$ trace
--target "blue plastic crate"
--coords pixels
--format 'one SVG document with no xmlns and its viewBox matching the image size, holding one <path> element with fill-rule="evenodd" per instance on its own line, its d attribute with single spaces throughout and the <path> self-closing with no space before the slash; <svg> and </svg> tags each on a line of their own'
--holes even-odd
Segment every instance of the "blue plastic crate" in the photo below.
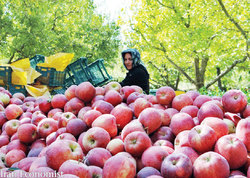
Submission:
<svg viewBox="0 0 250 178">
<path fill-rule="evenodd" d="M 103 59 L 99 59 L 94 62 L 88 65 L 87 69 L 88 69 L 89 74 L 91 78 L 91 81 L 90 82 L 95 86 L 101 85 L 111 80 L 112 78 L 108 73 L 103 63 L 104 60 Z"/>
<path fill-rule="evenodd" d="M 87 65 L 87 58 L 80 57 L 79 59 L 72 63 L 67 66 L 67 73 L 66 80 L 73 81 L 73 83 L 77 85 L 85 81 L 90 81 L 91 83 L 91 78 L 88 72 Z M 71 79 L 71 80 L 69 79 L 70 77 Z"/>
<path fill-rule="evenodd" d="M 45 56 L 41 55 L 35 55 L 34 57 L 30 58 L 30 64 L 32 68 L 36 69 L 36 65 L 39 63 L 44 63 L 45 59 Z"/>
<path fill-rule="evenodd" d="M 40 82 L 45 85 L 52 86 L 64 86 L 65 79 L 66 73 L 65 71 L 56 71 L 56 69 L 54 68 L 50 68 L 46 67 L 36 66 L 36 72 L 37 70 L 40 74 L 41 72 L 41 76 L 39 76 L 36 80 Z"/>
<path fill-rule="evenodd" d="M 27 95 L 27 91 L 25 87 L 25 85 L 17 85 L 9 84 L 8 86 L 8 90 L 9 90 L 11 94 L 18 93 L 22 93 L 26 96 Z"/>
<path fill-rule="evenodd" d="M 51 94 L 53 95 L 60 94 L 64 94 L 66 90 L 66 88 L 64 87 L 61 88 L 52 90 Z"/>
<path fill-rule="evenodd" d="M 1 86 L 5 86 L 9 84 L 11 84 L 11 78 L 12 68 L 8 66 L 0 66 L 0 84 Z"/>
</svg>

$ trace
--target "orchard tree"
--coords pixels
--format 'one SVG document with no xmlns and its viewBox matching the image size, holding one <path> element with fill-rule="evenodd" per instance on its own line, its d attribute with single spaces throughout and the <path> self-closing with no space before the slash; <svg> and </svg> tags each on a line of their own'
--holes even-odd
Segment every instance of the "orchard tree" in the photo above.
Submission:
<svg viewBox="0 0 250 178">
<path fill-rule="evenodd" d="M 169 85 L 177 89 L 179 81 L 184 79 L 194 85 L 198 89 L 204 87 L 208 88 L 226 76 L 229 76 L 235 69 L 249 71 L 249 39 L 248 35 L 249 31 L 249 23 L 248 2 L 245 0 L 227 0 L 222 2 L 221 0 L 213 0 L 209 1 L 205 0 L 157 0 L 153 1 L 145 0 L 135 0 L 132 4 L 132 8 L 133 14 L 128 22 L 131 29 L 125 32 L 128 40 L 128 46 L 138 48 L 142 53 L 143 58 L 150 70 L 151 76 L 151 83 L 156 86 Z M 125 23 L 122 18 L 121 23 Z"/>
<path fill-rule="evenodd" d="M 36 54 L 41 54 L 47 56 L 60 52 L 75 53 L 74 61 L 81 56 L 85 57 L 89 57 L 90 61 L 99 58 L 103 58 L 107 59 L 111 62 L 117 54 L 119 45 L 119 39 L 116 37 L 119 36 L 119 27 L 114 23 L 105 23 L 103 17 L 95 13 L 95 8 L 92 0 L 77 0 L 79 1 L 63 0 L 52 1 L 48 0 L 36 0 L 32 1 L 28 0 L 2 0 L 0 3 L 0 56 L 6 58 L 11 62 L 21 58 L 32 57 Z"/>
</svg>

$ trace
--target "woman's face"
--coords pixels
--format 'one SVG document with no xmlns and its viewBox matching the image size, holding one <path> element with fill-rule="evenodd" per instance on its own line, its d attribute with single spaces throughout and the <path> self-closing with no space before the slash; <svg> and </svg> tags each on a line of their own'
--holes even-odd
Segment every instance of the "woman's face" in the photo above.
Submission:
<svg viewBox="0 0 250 178">
<path fill-rule="evenodd" d="M 133 62 L 132 57 L 130 53 L 126 53 L 124 57 L 124 63 L 127 69 L 127 70 L 131 70 L 133 65 Z"/>
</svg>

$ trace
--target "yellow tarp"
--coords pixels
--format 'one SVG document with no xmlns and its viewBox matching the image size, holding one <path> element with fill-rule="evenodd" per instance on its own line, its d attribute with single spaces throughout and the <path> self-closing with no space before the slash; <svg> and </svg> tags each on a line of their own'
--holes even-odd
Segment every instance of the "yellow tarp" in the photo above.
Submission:
<svg viewBox="0 0 250 178">
<path fill-rule="evenodd" d="M 74 54 L 70 53 L 57 53 L 57 54 L 47 57 L 45 57 L 45 61 L 46 62 L 37 64 L 37 66 L 46 67 L 54 68 L 58 71 L 64 71 L 65 69 L 70 63 L 74 56 Z"/>
<path fill-rule="evenodd" d="M 42 96 L 49 97 L 47 98 L 51 97 L 49 90 L 49 88 L 45 85 L 37 85 L 35 86 L 27 85 L 25 86 L 27 91 L 30 95 L 34 97 Z"/>
</svg>

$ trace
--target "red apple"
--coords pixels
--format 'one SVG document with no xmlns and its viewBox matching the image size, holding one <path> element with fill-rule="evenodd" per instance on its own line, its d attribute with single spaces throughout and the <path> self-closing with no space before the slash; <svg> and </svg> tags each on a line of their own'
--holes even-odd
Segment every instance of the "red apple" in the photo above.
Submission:
<svg viewBox="0 0 250 178">
<path fill-rule="evenodd" d="M 76 137 L 80 135 L 83 132 L 87 130 L 87 126 L 85 122 L 80 119 L 76 118 L 76 119 L 69 120 L 68 124 L 66 126 L 66 130 L 69 134 L 70 133 Z"/>
<path fill-rule="evenodd" d="M 150 139 L 148 135 L 144 132 L 139 131 L 135 131 L 133 132 L 128 134 L 125 139 L 124 142 L 125 151 L 129 153 L 133 156 L 138 156 L 138 157 L 142 155 L 142 154 L 148 147 L 152 146 L 151 140 Z"/>
<path fill-rule="evenodd" d="M 53 169 L 58 170 L 63 163 L 68 160 L 77 160 L 82 159 L 84 155 L 80 146 L 78 143 L 70 140 L 58 140 L 49 145 L 45 154 L 46 158 L 46 161 L 49 167 L 50 167 Z"/>
<path fill-rule="evenodd" d="M 19 120 L 13 119 L 14 120 L 10 120 L 6 122 L 5 126 L 5 130 L 8 136 L 10 137 L 14 134 L 16 133 L 18 128 L 21 124 Z"/>
<path fill-rule="evenodd" d="M 112 82 L 107 83 L 104 88 L 105 92 L 106 93 L 111 90 L 116 90 L 114 91 L 120 92 L 121 88 L 122 88 L 119 82 L 114 81 L 110 81 Z"/>
<path fill-rule="evenodd" d="M 137 92 L 134 92 L 130 94 L 127 98 L 126 102 L 128 105 L 132 103 L 138 98 L 142 97 L 141 93 Z"/>
<path fill-rule="evenodd" d="M 174 146 L 175 150 L 181 147 L 186 146 L 191 146 L 189 142 L 188 136 L 190 131 L 191 130 L 183 130 L 185 131 L 180 132 L 176 137 L 174 141 Z"/>
<path fill-rule="evenodd" d="M 170 87 L 166 86 L 162 86 L 164 87 L 160 87 L 156 92 L 157 103 L 158 102 L 160 104 L 166 105 L 170 104 L 176 95 L 175 96 L 175 91 Z"/>
<path fill-rule="evenodd" d="M 75 92 L 77 85 L 72 85 L 68 88 L 67 88 L 64 94 L 67 99 L 69 100 L 75 97 L 76 97 Z"/>
<path fill-rule="evenodd" d="M 197 114 L 197 115 L 199 122 L 201 122 L 207 117 L 217 117 L 221 119 L 223 119 L 224 114 L 223 113 L 223 112 L 219 106 L 213 103 L 208 103 L 208 102 L 204 104 L 200 107 L 200 108 Z"/>
<path fill-rule="evenodd" d="M 187 178 L 191 177 L 193 169 L 192 163 L 188 156 L 182 153 L 172 153 L 172 154 L 168 156 L 163 160 L 161 168 L 161 175 L 164 177 L 180 177 Z"/>
<path fill-rule="evenodd" d="M 143 110 L 140 114 L 138 118 L 138 119 L 142 124 L 148 134 L 150 134 L 157 130 L 161 126 L 162 122 L 161 118 L 162 118 L 161 114 L 159 113 L 162 112 L 158 109 L 152 108 L 147 108 Z"/>
<path fill-rule="evenodd" d="M 12 150 L 7 153 L 5 157 L 6 164 L 9 168 L 10 167 L 15 163 L 25 158 L 26 156 L 25 154 L 22 150 L 14 149 Z"/>
<path fill-rule="evenodd" d="M 152 146 L 148 148 L 147 148 L 143 153 L 141 157 L 142 163 L 144 167 L 152 167 L 158 170 L 162 169 L 161 168 L 162 163 L 165 158 L 169 155 L 167 151 L 166 150 L 163 146 Z"/>
<path fill-rule="evenodd" d="M 23 101 L 25 99 L 25 95 L 23 93 L 19 92 L 15 93 L 14 93 L 12 97 L 13 98 L 18 98 Z"/>
<path fill-rule="evenodd" d="M 57 139 L 57 133 L 55 132 L 53 132 L 47 136 L 46 139 L 46 145 L 50 145 L 52 143 Z"/>
<path fill-rule="evenodd" d="M 99 147 L 106 148 L 106 147 L 110 140 L 110 136 L 108 132 L 104 129 L 100 127 L 93 127 L 86 131 L 82 138 L 82 144 L 84 149 L 87 152 L 92 149 L 96 147 Z"/>
<path fill-rule="evenodd" d="M 197 152 L 202 153 L 212 150 L 217 140 L 217 137 L 215 132 L 210 126 L 204 125 L 198 125 L 191 129 L 188 135 L 188 139 L 190 144 L 192 148 L 194 148 Z"/>
<path fill-rule="evenodd" d="M 113 105 L 114 106 L 118 105 L 119 104 L 123 101 L 123 99 L 120 93 L 119 93 L 115 90 L 110 90 L 106 92 L 104 96 L 104 101 L 105 101 Z"/>
<path fill-rule="evenodd" d="M 47 117 L 49 118 L 53 118 L 54 115 L 59 112 L 62 113 L 63 111 L 63 110 L 59 108 L 56 108 L 52 109 L 48 112 Z"/>
<path fill-rule="evenodd" d="M 139 98 L 135 100 L 134 103 L 134 113 L 135 117 L 136 117 L 138 118 L 140 114 L 143 110 L 152 106 L 152 104 L 144 98 Z"/>
<path fill-rule="evenodd" d="M 88 166 L 88 170 L 92 178 L 93 178 L 97 177 L 95 178 L 100 177 L 101 178 L 102 176 L 102 171 L 103 173 L 102 168 L 95 166 Z"/>
<path fill-rule="evenodd" d="M 46 118 L 41 121 L 39 123 L 37 127 L 38 133 L 40 137 L 45 138 L 50 134 L 53 132 L 57 131 L 58 129 L 58 122 L 51 118 Z"/>
<path fill-rule="evenodd" d="M 27 157 L 23 159 L 17 162 L 16 161 L 17 165 L 18 168 L 27 172 L 29 172 L 30 167 L 33 162 L 38 158 L 36 157 Z"/>
<path fill-rule="evenodd" d="M 233 113 L 239 113 L 243 111 L 247 105 L 247 99 L 246 95 L 240 90 L 232 89 L 228 91 L 222 96 L 222 103 L 225 110 L 225 111 Z"/>
<path fill-rule="evenodd" d="M 74 114 L 75 115 L 79 114 L 78 113 L 85 105 L 83 101 L 76 97 L 75 97 L 71 99 L 64 105 L 64 112 L 70 112 Z"/>
<path fill-rule="evenodd" d="M 159 113 L 161 114 L 162 126 L 169 126 L 169 125 L 171 121 L 171 116 L 170 115 L 166 110 L 160 109 L 160 112 Z"/>
<path fill-rule="evenodd" d="M 148 177 L 152 175 L 156 175 L 160 176 L 161 174 L 158 170 L 152 167 L 143 167 L 139 172 L 138 170 L 137 177 L 138 178 L 144 178 Z"/>
<path fill-rule="evenodd" d="M 228 134 L 229 132 L 228 126 L 227 125 L 222 119 L 215 117 L 206 117 L 201 123 L 201 125 L 204 124 L 209 126 L 215 131 L 217 138 L 218 139 L 223 136 Z"/>
<path fill-rule="evenodd" d="M 229 119 L 224 118 L 223 121 L 224 122 L 227 124 L 228 128 L 228 132 L 229 134 L 234 133 L 235 133 L 236 129 L 236 127 L 233 121 Z"/>
<path fill-rule="evenodd" d="M 35 141 L 38 137 L 37 128 L 34 124 L 28 123 L 27 124 L 23 124 L 18 127 L 17 132 L 18 137 L 21 142 L 26 143 L 31 143 Z"/>
<path fill-rule="evenodd" d="M 0 135 L 0 148 L 6 145 L 8 145 L 9 141 L 9 136 L 7 135 Z"/>
<path fill-rule="evenodd" d="M 8 121 L 7 119 L 4 111 L 0 111 L 0 128 L 3 128 L 1 127 L 5 124 L 4 123 Z"/>
<path fill-rule="evenodd" d="M 238 114 L 227 112 L 224 114 L 224 118 L 229 119 L 234 122 L 234 123 L 236 127 L 238 123 L 241 119 L 240 115 Z"/>
<path fill-rule="evenodd" d="M 34 160 L 31 164 L 29 170 L 29 172 L 34 172 L 34 170 L 40 167 L 48 167 L 46 160 L 46 157 L 44 156 L 40 157 L 36 157 L 38 158 Z"/>
<path fill-rule="evenodd" d="M 101 86 L 97 86 L 96 88 L 95 86 L 96 92 L 96 96 L 100 95 L 104 96 L 105 92 L 105 88 Z"/>
<path fill-rule="evenodd" d="M 6 107 L 5 112 L 6 118 L 9 120 L 16 119 L 22 115 L 23 114 L 23 110 L 22 109 L 19 105 L 14 104 L 10 104 Z"/>
<path fill-rule="evenodd" d="M 58 108 L 63 109 L 65 104 L 66 104 L 68 100 L 64 94 L 57 94 L 53 96 L 51 100 L 51 104 L 53 108 Z"/>
<path fill-rule="evenodd" d="M 121 133 L 121 137 L 123 141 L 124 141 L 124 140 L 128 134 L 133 132 L 135 131 L 139 131 L 144 132 L 144 129 L 142 125 L 139 121 L 138 119 L 134 120 L 133 120 L 126 125 L 122 130 Z"/>
<path fill-rule="evenodd" d="M 114 106 L 111 104 L 107 102 L 102 100 L 97 100 L 99 101 L 94 102 L 92 106 L 92 109 L 100 111 L 102 114 L 111 114 L 109 113 L 113 110 Z"/>
<path fill-rule="evenodd" d="M 131 109 L 127 106 L 120 104 L 118 105 L 112 110 L 110 114 L 111 114 L 116 117 L 116 122 L 118 129 L 123 129 L 125 126 L 126 125 L 131 121 L 133 117 L 133 113 L 132 109 Z"/>
<path fill-rule="evenodd" d="M 75 137 L 70 133 L 61 133 L 61 134 L 57 136 L 56 140 L 70 140 L 76 142 L 77 141 Z"/>
<path fill-rule="evenodd" d="M 193 102 L 196 98 L 197 97 L 201 94 L 197 91 L 192 90 L 188 91 L 187 90 L 186 94 L 193 99 Z"/>
<path fill-rule="evenodd" d="M 136 166 L 135 162 L 132 161 L 131 158 L 129 158 L 123 155 L 118 155 L 113 156 L 106 161 L 103 168 L 103 178 L 111 178 L 119 177 L 134 178 L 136 175 Z"/>
<path fill-rule="evenodd" d="M 210 101 L 213 99 L 209 96 L 205 95 L 200 95 L 198 96 L 197 96 L 193 103 L 193 105 L 198 107 L 199 108 L 206 102 Z"/>
<path fill-rule="evenodd" d="M 11 104 L 22 105 L 23 103 L 23 101 L 21 99 L 17 98 L 10 98 L 10 100 L 9 104 Z"/>
<path fill-rule="evenodd" d="M 194 177 L 199 178 L 212 178 L 210 177 L 216 178 L 225 177 L 229 177 L 230 171 L 229 165 L 227 161 L 224 157 L 217 153 L 212 151 L 209 151 L 199 156 L 195 161 L 193 165 L 193 173 Z"/>
<path fill-rule="evenodd" d="M 169 128 L 170 127 L 174 135 L 178 135 L 178 133 L 182 132 L 180 131 L 188 130 L 192 129 L 195 125 L 192 117 L 186 113 L 178 113 L 174 115 L 171 120 L 170 124 Z"/>
<path fill-rule="evenodd" d="M 101 168 L 103 168 L 104 165 L 107 160 L 111 157 L 113 156 L 111 154 L 107 149 L 103 148 L 94 148 L 90 150 L 85 157 L 84 163 L 88 165 L 92 165 L 97 166 Z"/>
<path fill-rule="evenodd" d="M 222 155 L 228 162 L 231 170 L 232 169 L 237 169 L 244 165 L 246 163 L 247 159 L 247 150 L 243 142 L 236 137 L 232 135 L 226 135 L 222 137 L 216 142 L 214 151 Z"/>
<path fill-rule="evenodd" d="M 181 109 L 180 112 L 183 112 L 189 114 L 192 118 L 197 117 L 197 112 L 198 114 L 199 108 L 198 107 L 193 105 L 188 105 L 190 106 L 186 106 Z"/>
<path fill-rule="evenodd" d="M 170 117 L 170 118 L 174 117 L 172 116 L 176 114 L 179 113 L 179 111 L 173 108 L 168 108 L 164 111 L 166 112 L 167 112 L 167 113 Z"/>
<path fill-rule="evenodd" d="M 20 141 L 19 139 L 16 139 L 10 142 L 9 143 L 7 146 L 7 152 L 8 152 L 15 149 L 20 150 L 21 150 L 25 153 L 27 153 L 28 149 L 28 146 Z"/>
<path fill-rule="evenodd" d="M 171 148 L 174 149 L 174 147 L 173 143 L 167 140 L 156 140 L 158 141 L 154 142 L 153 146 L 166 146 Z"/>
<path fill-rule="evenodd" d="M 173 142 L 175 137 L 173 133 L 171 128 L 166 126 L 163 126 L 161 127 L 155 131 L 151 137 L 152 141 L 155 142 L 158 140 L 167 140 L 171 142 Z"/>
<path fill-rule="evenodd" d="M 93 121 L 97 118 L 103 114 L 99 111 L 91 109 L 92 110 L 89 110 L 83 114 L 83 117 L 82 115 L 81 120 L 83 120 L 89 128 L 90 127 L 91 127 Z"/>
<path fill-rule="evenodd" d="M 128 97 L 131 93 L 136 92 L 136 89 L 134 87 L 130 86 L 123 86 L 120 91 L 120 92 L 122 96 L 124 101 L 126 101 Z"/>
<path fill-rule="evenodd" d="M 199 156 L 199 154 L 192 148 L 188 146 L 184 146 L 180 147 L 177 147 L 179 148 L 175 149 L 174 153 L 182 153 L 189 157 L 190 161 L 191 159 L 191 161 L 193 165 L 195 161 Z"/>
<path fill-rule="evenodd" d="M 189 96 L 186 94 L 182 94 L 175 96 L 173 99 L 172 104 L 172 108 L 177 109 L 179 111 L 186 106 L 192 105 L 193 103 L 193 99 Z"/>
<path fill-rule="evenodd" d="M 236 127 L 236 137 L 240 139 L 245 145 L 248 151 L 250 151 L 250 119 L 243 119 L 239 121 Z"/>
<path fill-rule="evenodd" d="M 122 140 L 117 138 L 112 139 L 107 145 L 106 148 L 112 155 L 116 155 L 117 153 L 125 151 L 124 144 Z"/>
<path fill-rule="evenodd" d="M 78 85 L 75 90 L 75 95 L 80 99 L 86 103 L 90 102 L 95 96 L 96 92 L 95 88 L 90 82 L 86 81 L 87 82 L 83 82 Z"/>
<path fill-rule="evenodd" d="M 58 171 L 58 173 L 62 172 L 62 176 L 64 174 L 72 174 L 78 176 L 80 178 L 90 178 L 90 174 L 88 170 L 88 166 L 84 164 L 83 163 L 76 160 L 65 160 L 67 161 L 63 162 Z"/>
<path fill-rule="evenodd" d="M 65 112 L 61 114 L 58 120 L 58 126 L 59 128 L 64 127 L 66 127 L 67 123 L 72 119 L 75 119 L 76 117 L 76 115 L 71 112 Z"/>
<path fill-rule="evenodd" d="M 78 118 L 83 120 L 83 117 L 86 112 L 92 109 L 92 107 L 88 106 L 86 106 L 81 109 L 80 110 L 78 113 L 77 118 L 78 116 Z"/>
<path fill-rule="evenodd" d="M 242 113 L 242 117 L 245 118 L 249 117 L 250 115 L 250 105 L 247 105 L 243 112 Z"/>
<path fill-rule="evenodd" d="M 44 113 L 46 114 L 52 109 L 51 100 L 50 98 L 44 98 L 40 103 L 39 101 L 39 105 L 38 105 L 40 110 Z"/>
</svg>

